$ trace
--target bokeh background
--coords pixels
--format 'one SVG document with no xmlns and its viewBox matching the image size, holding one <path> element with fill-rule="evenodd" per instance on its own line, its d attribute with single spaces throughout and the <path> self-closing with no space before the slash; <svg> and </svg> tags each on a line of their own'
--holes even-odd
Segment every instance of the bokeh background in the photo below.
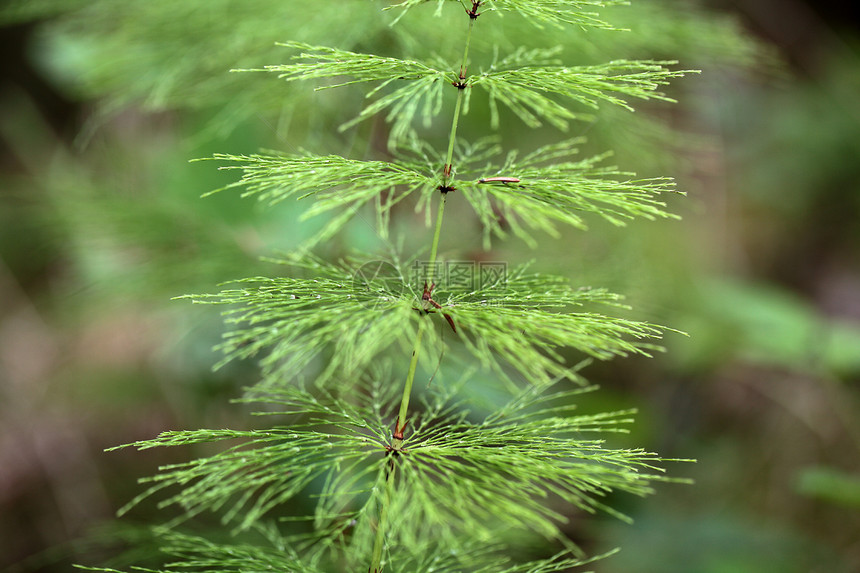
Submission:
<svg viewBox="0 0 860 573">
<path fill-rule="evenodd" d="M 634 30 L 624 37 L 543 30 L 528 41 L 563 47 L 565 57 L 587 62 L 619 57 L 673 58 L 704 73 L 676 82 L 676 106 L 646 106 L 634 115 L 606 109 L 596 122 L 570 128 L 574 135 L 587 135 L 596 150 L 613 148 L 617 164 L 645 175 L 675 174 L 687 197 L 670 200 L 681 221 L 645 222 L 617 230 L 595 221 L 589 233 L 568 233 L 533 250 L 512 242 L 482 253 L 476 221 L 456 220 L 465 236 L 447 238 L 446 253 L 518 262 L 534 258 L 537 266 L 628 295 L 638 317 L 686 331 L 666 339 L 667 352 L 652 360 L 634 359 L 594 365 L 585 374 L 603 387 L 584 408 L 639 408 L 631 434 L 616 442 L 699 462 L 671 465 L 672 475 L 693 478 L 695 485 L 663 484 L 655 497 L 612 501 L 636 520 L 631 526 L 608 517 L 574 516 L 570 534 L 591 552 L 621 546 L 621 553 L 595 567 L 603 572 L 860 572 L 860 93 L 859 24 L 848 3 L 767 0 L 657 1 L 612 10 L 616 21 Z M 96 562 L 110 552 L 98 542 L 100 526 L 114 531 L 113 513 L 140 490 L 135 480 L 188 453 L 102 452 L 107 447 L 153 436 L 165 429 L 242 426 L 248 412 L 229 402 L 255 377 L 253 363 L 211 372 L 222 327 L 217 311 L 170 300 L 180 294 L 212 291 L 225 280 L 274 272 L 258 258 L 295 245 L 319 227 L 297 220 L 302 204 L 269 210 L 225 192 L 202 200 L 199 196 L 232 180 L 208 163 L 188 163 L 216 152 L 250 153 L 264 148 L 358 154 L 384 149 L 381 121 L 340 134 L 336 127 L 360 109 L 359 91 L 329 96 L 253 74 L 228 74 L 225 70 L 286 61 L 272 42 L 295 38 L 375 51 L 411 46 L 363 3 L 180 0 L 121 3 L 41 0 L 0 4 L 0 504 L 0 566 L 15 571 L 65 571 L 75 562 Z M 324 248 L 328 257 L 373 245 L 373 233 L 359 223 Z M 532 132 L 503 116 L 502 140 L 526 147 L 559 138 L 557 131 Z M 423 13 L 401 24 L 426 31 L 428 45 L 445 46 Z M 467 137 L 486 129 L 486 115 L 477 102 L 462 130 Z M 507 49 L 521 40 L 517 21 L 508 18 L 497 42 Z M 157 509 L 143 507 L 132 517 L 141 522 L 158 519 Z M 414 226 L 408 210 L 401 214 L 403 227 Z"/>
</svg>

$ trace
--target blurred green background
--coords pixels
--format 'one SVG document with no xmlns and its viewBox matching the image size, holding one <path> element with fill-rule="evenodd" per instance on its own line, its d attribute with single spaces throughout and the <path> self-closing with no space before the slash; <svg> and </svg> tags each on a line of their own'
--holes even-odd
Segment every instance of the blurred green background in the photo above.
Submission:
<svg viewBox="0 0 860 573">
<path fill-rule="evenodd" d="M 645 447 L 668 457 L 697 458 L 697 464 L 672 464 L 671 475 L 694 478 L 695 486 L 666 485 L 647 500 L 612 500 L 636 520 L 631 526 L 607 517 L 572 517 L 570 535 L 591 552 L 621 546 L 621 553 L 595 567 L 602 572 L 860 572 L 860 48 L 857 21 L 843 3 L 765 0 L 692 2 L 660 0 L 612 10 L 611 20 L 634 30 L 627 34 L 545 30 L 529 35 L 530 45 L 563 47 L 565 60 L 580 63 L 623 57 L 673 58 L 704 73 L 678 81 L 671 91 L 679 105 L 641 106 L 636 115 L 606 109 L 593 122 L 571 127 L 571 135 L 588 135 L 593 151 L 615 149 L 614 163 L 644 176 L 674 174 L 688 198 L 669 199 L 682 222 L 637 223 L 619 230 L 595 221 L 589 233 L 568 232 L 533 251 L 514 241 L 481 253 L 478 222 L 452 214 L 442 250 L 456 256 L 520 262 L 534 258 L 538 267 L 569 275 L 575 284 L 605 286 L 627 295 L 638 317 L 689 332 L 667 338 L 665 355 L 593 365 L 585 374 L 603 387 L 585 408 L 640 408 L 637 424 L 619 444 Z M 384 154 L 384 122 L 374 122 L 340 134 L 336 127 L 361 109 L 361 91 L 313 93 L 308 85 L 287 85 L 261 74 L 228 74 L 226 69 L 283 63 L 288 55 L 272 42 L 293 39 L 382 52 L 417 51 L 410 30 L 445 57 L 447 27 L 426 25 L 430 10 L 417 11 L 393 29 L 367 2 L 97 1 L 33 1 L 0 3 L 0 429 L 0 566 L 19 571 L 62 571 L 77 561 L 98 562 L 102 549 L 86 540 L 140 489 L 135 480 L 188 452 L 104 453 L 106 447 L 153 436 L 165 429 L 243 426 L 248 411 L 228 402 L 256 377 L 252 363 L 211 371 L 222 326 L 216 311 L 169 299 L 186 293 L 213 291 L 223 280 L 279 272 L 258 258 L 296 245 L 321 224 L 299 221 L 302 203 L 268 209 L 225 192 L 202 200 L 200 195 L 233 180 L 209 163 L 188 163 L 216 152 L 247 153 L 266 148 L 354 155 Z M 323 249 L 328 257 L 374 246 L 373 233 L 360 219 Z M 503 116 L 502 142 L 526 148 L 560 138 L 554 130 L 531 131 Z M 523 23 L 508 18 L 473 59 L 519 45 Z M 487 115 L 476 98 L 461 133 L 468 138 L 486 133 Z M 394 223 L 408 229 L 424 219 L 405 208 Z M 447 124 L 424 132 L 431 141 L 444 141 Z M 156 509 L 139 508 L 134 520 L 157 520 Z"/>
</svg>

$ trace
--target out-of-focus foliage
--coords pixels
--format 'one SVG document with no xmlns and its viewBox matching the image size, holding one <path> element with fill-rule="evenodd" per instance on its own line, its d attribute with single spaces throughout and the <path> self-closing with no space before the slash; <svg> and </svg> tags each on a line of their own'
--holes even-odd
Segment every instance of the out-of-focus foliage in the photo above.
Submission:
<svg viewBox="0 0 860 573">
<path fill-rule="evenodd" d="M 456 62 L 460 49 L 440 40 L 446 32 L 439 26 L 426 26 L 427 9 L 412 9 L 394 26 L 388 26 L 400 10 L 380 12 L 369 9 L 365 0 L 327 0 L 315 2 L 264 0 L 186 0 L 180 3 L 167 0 L 115 2 L 104 0 L 86 2 L 13 0 L 0 13 L 0 21 L 17 21 L 54 14 L 44 25 L 38 53 L 42 64 L 70 89 L 82 95 L 105 98 L 108 111 L 141 104 L 147 110 L 206 109 L 213 113 L 212 128 L 227 131 L 244 119 L 260 116 L 277 128 L 279 137 L 306 144 L 314 132 L 331 131 L 325 127 L 357 116 L 361 99 L 353 97 L 358 91 L 325 99 L 308 97 L 306 90 L 287 89 L 272 78 L 235 76 L 227 70 L 287 63 L 288 54 L 275 43 L 288 40 L 396 56 L 424 53 L 412 37 L 441 50 L 437 57 Z M 592 30 L 577 34 L 552 26 L 530 34 L 530 44 L 561 51 L 564 60 L 589 64 L 624 58 L 669 58 L 678 53 L 684 54 L 684 67 L 750 65 L 761 49 L 741 35 L 734 20 L 679 0 L 654 0 L 604 10 L 630 30 L 625 32 Z M 474 65 L 489 72 L 496 50 L 510 54 L 520 43 L 516 40 L 531 26 L 517 14 L 509 14 L 486 30 L 487 40 L 472 49 Z M 623 121 L 645 121 L 626 116 Z M 289 132 L 290 125 L 302 131 Z"/>
<path fill-rule="evenodd" d="M 741 359 L 759 364 L 810 372 L 828 372 L 838 376 L 852 376 L 860 372 L 860 326 L 851 321 L 832 319 L 822 315 L 811 305 L 799 297 L 783 289 L 768 285 L 736 281 L 713 280 L 702 286 L 699 300 L 701 315 L 688 317 L 687 327 L 702 334 L 679 348 L 681 355 L 674 357 L 692 368 L 713 367 L 728 360 Z"/>
<path fill-rule="evenodd" d="M 199 200 L 199 195 L 230 182 L 205 164 L 186 162 L 219 151 L 241 154 L 267 147 L 295 153 L 300 145 L 337 147 L 359 156 L 379 145 L 377 124 L 338 134 L 337 129 L 366 105 L 353 91 L 310 94 L 264 74 L 230 74 L 229 69 L 287 63 L 276 41 L 294 40 L 397 55 L 416 51 L 388 22 L 396 11 L 366 19 L 358 0 L 229 2 L 21 0 L 4 3 L 3 23 L 38 22 L 30 54 L 51 83 L 90 108 L 79 147 L 56 138 L 20 92 L 3 92 L 0 135 L 11 153 L 0 182 L 0 338 L 3 502 L 0 554 L 15 559 L 72 536 L 130 498 L 133 477 L 152 472 L 140 457 L 100 453 L 101 448 L 151 436 L 165 427 L 231 424 L 220 405 L 244 381 L 242 368 L 212 375 L 210 347 L 220 338 L 220 321 L 188 317 L 189 307 L 166 299 L 260 269 L 256 257 L 306 239 L 317 228 L 299 225 L 289 204 L 272 213 L 225 195 Z M 605 529 L 604 545 L 626 547 L 619 556 L 593 567 L 606 571 L 809 571 L 813 566 L 850 573 L 860 564 L 855 545 L 860 525 L 856 508 L 858 339 L 858 124 L 856 55 L 828 59 L 807 78 L 752 79 L 739 68 L 763 64 L 753 43 L 738 36 L 734 18 L 703 11 L 697 1 L 640 1 L 604 12 L 606 19 L 632 30 L 619 43 L 616 32 L 563 33 L 548 25 L 537 32 L 509 13 L 494 43 L 508 54 L 523 33 L 585 66 L 614 57 L 675 58 L 704 74 L 684 81 L 678 125 L 701 136 L 694 152 L 641 113 L 602 109 L 596 122 L 573 122 L 571 135 L 586 133 L 596 149 L 615 148 L 620 164 L 649 175 L 680 158 L 693 174 L 680 183 L 690 196 L 687 222 L 636 228 L 634 243 L 621 234 L 565 234 L 561 245 L 541 244 L 543 264 L 624 293 L 655 322 L 672 324 L 692 334 L 674 342 L 659 371 L 639 361 L 598 372 L 612 406 L 643 408 L 635 433 L 654 436 L 655 450 L 701 460 L 690 472 L 698 481 L 674 506 L 668 494 L 626 509 L 636 523 Z M 375 235 L 360 222 L 332 250 L 375 244 Z M 503 111 L 500 138 L 540 146 Z M 476 98 L 464 129 L 489 123 L 489 109 Z M 420 5 L 402 17 L 401 26 L 424 25 Z M 481 256 L 530 256 L 518 247 Z M 474 57 L 486 71 L 495 56 L 489 50 Z M 422 224 L 405 210 L 397 214 L 402 225 Z M 474 223 L 467 215 L 451 215 L 464 230 Z M 439 30 L 421 28 L 429 43 Z M 604 129 L 623 120 L 626 130 Z"/>
<path fill-rule="evenodd" d="M 799 493 L 812 497 L 818 498 L 843 507 L 850 510 L 857 510 L 860 506 L 860 477 L 843 471 L 825 467 L 812 467 L 806 469 L 800 474 L 797 486 Z"/>
</svg>

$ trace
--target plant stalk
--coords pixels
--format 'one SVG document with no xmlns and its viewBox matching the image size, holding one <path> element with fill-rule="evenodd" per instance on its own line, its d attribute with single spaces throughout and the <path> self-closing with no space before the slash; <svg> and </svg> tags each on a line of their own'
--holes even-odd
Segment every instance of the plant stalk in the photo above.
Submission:
<svg viewBox="0 0 860 573">
<path fill-rule="evenodd" d="M 441 229 L 447 197 L 447 193 L 442 193 L 436 219 L 436 223 L 432 245 L 426 280 L 427 280 L 430 285 L 434 280 L 435 268 L 437 257 L 438 246 L 441 233 Z"/>
<path fill-rule="evenodd" d="M 474 19 L 470 17 L 462 63 L 460 69 L 458 91 L 449 138 L 445 165 L 443 171 L 443 182 L 440 188 L 441 196 L 436 221 L 426 279 L 428 284 L 433 284 L 434 275 L 443 218 L 448 192 L 453 189 L 449 185 L 453 178 L 452 164 L 458 126 L 463 104 L 467 64 Z M 391 446 L 397 451 L 402 445 L 404 439 L 402 433 L 406 425 L 409 403 L 417 367 L 424 328 L 423 322 L 419 327 L 414 343 L 400 407 L 395 425 L 395 429 Z M 385 485 L 386 491 L 380 510 L 369 573 L 380 573 L 382 557 L 385 541 L 387 519 L 394 482 L 395 465 L 392 457 L 389 467 Z"/>
<path fill-rule="evenodd" d="M 448 187 L 449 182 L 453 177 L 452 163 L 458 125 L 463 102 L 465 86 L 458 86 L 458 93 L 454 111 L 451 132 L 450 132 L 444 172 L 443 186 Z M 468 62 L 468 56 L 472 32 L 475 20 L 470 18 L 464 52 L 459 74 L 459 80 L 461 83 L 465 81 Z M 447 193 L 443 193 L 443 198 L 446 194 Z"/>
<path fill-rule="evenodd" d="M 372 561 L 368 573 L 380 573 L 382 570 L 381 566 L 388 512 L 388 508 L 390 505 L 391 492 L 393 487 L 395 470 L 395 465 L 392 460 L 389 464 L 385 485 L 384 501 L 380 510 L 379 520 L 377 524 L 377 528 L 372 557 Z"/>
<path fill-rule="evenodd" d="M 412 355 L 402 398 L 397 420 L 397 427 L 402 431 L 406 424 L 409 402 L 418 362 L 421 341 L 423 334 L 423 323 L 419 326 L 412 353 Z M 402 443 L 402 439 L 394 436 L 394 447 L 400 447 Z"/>
<path fill-rule="evenodd" d="M 434 275 L 442 224 L 447 197 L 449 183 L 453 178 L 452 162 L 458 124 L 462 108 L 464 87 L 458 87 L 458 95 L 455 107 L 449 139 L 445 167 L 443 173 L 443 181 L 441 196 L 432 244 L 426 280 L 428 284 L 433 284 Z M 420 346 L 423 330 L 419 328 L 413 348 L 411 361 L 395 428 L 401 432 L 407 421 L 408 407 L 420 350 Z M 474 20 L 470 18 L 467 34 L 466 44 L 460 69 L 460 81 L 464 81 L 468 60 L 468 55 Z M 395 435 L 394 444 L 398 448 L 403 441 Z"/>
</svg>

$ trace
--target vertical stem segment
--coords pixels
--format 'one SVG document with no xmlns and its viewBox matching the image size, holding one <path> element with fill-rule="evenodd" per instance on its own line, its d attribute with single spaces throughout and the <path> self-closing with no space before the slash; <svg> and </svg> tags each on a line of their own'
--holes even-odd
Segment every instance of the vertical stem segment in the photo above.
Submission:
<svg viewBox="0 0 860 573">
<path fill-rule="evenodd" d="M 461 112 L 464 88 L 459 88 L 454 113 L 454 117 L 449 138 L 449 142 L 443 174 L 444 175 L 443 186 L 448 187 L 450 182 L 453 178 L 452 164 L 453 158 L 453 154 L 460 112 Z"/>
<path fill-rule="evenodd" d="M 442 193 L 440 202 L 437 214 L 435 230 L 431 248 L 430 258 L 428 268 L 428 275 L 426 280 L 430 283 L 433 281 L 435 272 L 435 266 L 437 258 L 438 245 L 441 233 L 441 229 L 445 206 L 446 205 L 447 193 Z"/>
<path fill-rule="evenodd" d="M 452 169 L 453 155 L 456 138 L 456 134 L 464 96 L 466 73 L 468 65 L 468 56 L 473 26 L 475 20 L 470 17 L 464 52 L 459 74 L 459 82 L 455 84 L 458 88 L 458 95 L 453 116 L 451 132 L 450 132 L 444 173 L 443 187 L 448 187 L 449 181 L 453 178 Z"/>
<path fill-rule="evenodd" d="M 402 443 L 402 432 L 406 425 L 409 401 L 416 371 L 421 341 L 423 334 L 423 323 L 419 326 L 413 350 L 409 368 L 396 424 L 397 432 L 395 432 L 394 441 L 394 445 L 397 449 Z"/>
<path fill-rule="evenodd" d="M 465 88 L 463 84 L 466 74 L 470 41 L 474 23 L 474 19 L 470 18 L 464 53 L 459 76 L 458 93 L 447 150 L 446 162 L 443 173 L 443 183 L 440 188 L 441 196 L 428 266 L 427 282 L 432 283 L 434 275 L 442 224 L 449 186 L 449 182 L 453 179 L 452 164 L 458 124 L 462 108 L 463 94 Z M 395 427 L 394 445 L 399 447 L 402 439 L 401 435 L 407 421 L 408 406 L 415 374 L 423 331 L 420 327 L 413 346 L 412 358 L 404 389 L 401 405 Z"/>
<path fill-rule="evenodd" d="M 385 534 L 392 489 L 394 481 L 395 465 L 392 460 L 389 464 L 385 485 L 385 489 L 383 501 L 379 516 L 372 557 L 372 561 L 368 573 L 380 573 L 382 570 L 382 556 L 384 545 Z"/>
<path fill-rule="evenodd" d="M 440 187 L 441 195 L 431 249 L 427 280 L 429 284 L 433 281 L 443 218 L 448 192 L 453 189 L 449 184 L 453 179 L 453 170 L 452 165 L 458 125 L 463 103 L 470 42 L 475 18 L 470 16 L 469 25 L 462 62 L 459 73 L 459 81 L 455 84 L 458 90 L 448 145 L 445 165 L 443 171 L 443 182 Z M 413 346 L 410 364 L 405 383 L 400 407 L 394 429 L 392 446 L 395 450 L 400 448 L 403 442 L 403 431 L 406 426 L 409 403 L 417 366 L 425 326 L 421 323 L 419 327 Z M 369 573 L 380 573 L 391 497 L 394 485 L 395 464 L 394 458 L 390 458 L 385 484 L 385 492 L 380 510 Z"/>
</svg>

